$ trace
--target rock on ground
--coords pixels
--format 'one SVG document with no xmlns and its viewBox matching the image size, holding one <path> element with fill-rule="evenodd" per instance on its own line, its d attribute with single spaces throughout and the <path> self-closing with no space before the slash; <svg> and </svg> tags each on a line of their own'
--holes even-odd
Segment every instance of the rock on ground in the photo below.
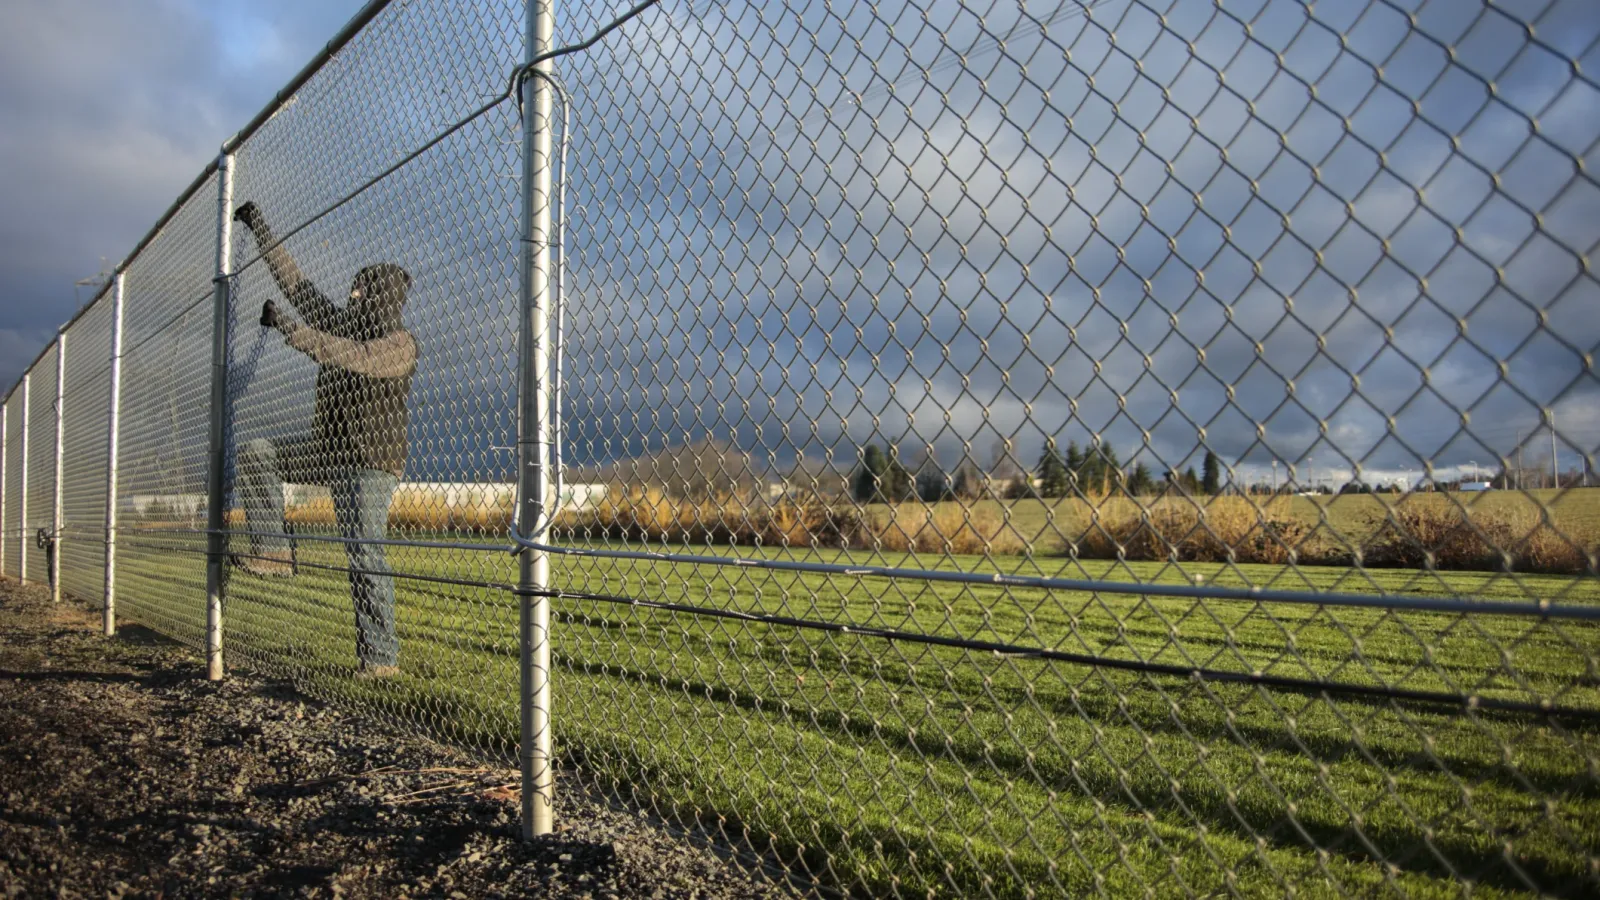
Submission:
<svg viewBox="0 0 1600 900">
<path fill-rule="evenodd" d="M 99 621 L 72 603 L 51 604 L 46 591 L 0 579 L 0 897 L 463 897 L 716 898 L 785 896 L 787 891 L 635 817 L 568 791 L 558 796 L 558 833 L 531 843 L 520 840 L 516 823 L 515 775 L 296 694 L 292 687 L 235 673 L 221 685 L 207 682 L 196 656 L 140 628 L 128 627 L 110 641 L 99 635 Z"/>
</svg>

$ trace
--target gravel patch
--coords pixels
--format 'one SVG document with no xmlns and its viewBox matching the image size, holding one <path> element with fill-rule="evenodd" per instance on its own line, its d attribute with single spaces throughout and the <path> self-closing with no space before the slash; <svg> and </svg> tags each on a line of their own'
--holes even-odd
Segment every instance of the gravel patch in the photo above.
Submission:
<svg viewBox="0 0 1600 900">
<path fill-rule="evenodd" d="M 73 604 L 52 605 L 45 590 L 0 579 L 0 897 L 402 897 L 703 898 L 783 897 L 791 893 L 635 817 L 567 790 L 558 795 L 556 834 L 530 843 L 520 840 L 516 822 L 516 772 L 495 768 L 356 715 L 300 696 L 288 685 L 234 673 L 222 684 L 208 683 L 196 655 L 135 626 L 110 641 L 100 636 L 98 620 Z"/>
</svg>

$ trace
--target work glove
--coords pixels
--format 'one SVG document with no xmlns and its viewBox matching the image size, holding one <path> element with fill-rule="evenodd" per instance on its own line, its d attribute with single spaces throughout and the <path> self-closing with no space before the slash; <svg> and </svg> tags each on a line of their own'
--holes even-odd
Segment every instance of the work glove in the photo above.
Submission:
<svg viewBox="0 0 1600 900">
<path fill-rule="evenodd" d="M 264 222 L 264 218 L 259 208 L 254 202 L 250 201 L 239 206 L 232 217 L 252 230 L 258 229 Z"/>
</svg>

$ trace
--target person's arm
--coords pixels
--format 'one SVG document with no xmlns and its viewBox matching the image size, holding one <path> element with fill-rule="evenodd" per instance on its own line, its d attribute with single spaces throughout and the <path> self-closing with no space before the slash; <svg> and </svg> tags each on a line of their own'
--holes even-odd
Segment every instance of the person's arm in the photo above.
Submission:
<svg viewBox="0 0 1600 900">
<path fill-rule="evenodd" d="M 399 378 L 410 374 L 415 370 L 417 355 L 415 339 L 406 331 L 395 331 L 383 337 L 367 341 L 357 341 L 335 336 L 311 327 L 280 319 L 274 325 L 285 335 L 288 345 L 304 353 L 320 365 L 331 366 L 369 377 L 380 378 Z"/>
<path fill-rule="evenodd" d="M 252 202 L 246 202 L 235 211 L 234 218 L 250 230 L 274 280 L 285 297 L 307 321 L 310 326 L 325 331 L 337 330 L 344 312 L 337 307 L 306 278 L 284 244 L 274 245 L 276 238 L 258 207 Z"/>
</svg>

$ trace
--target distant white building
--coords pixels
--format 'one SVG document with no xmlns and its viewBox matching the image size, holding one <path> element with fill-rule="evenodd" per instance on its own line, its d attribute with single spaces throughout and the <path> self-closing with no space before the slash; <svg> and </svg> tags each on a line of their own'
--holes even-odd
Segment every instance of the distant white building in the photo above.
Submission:
<svg viewBox="0 0 1600 900">
<path fill-rule="evenodd" d="M 514 504 L 516 488 L 514 483 L 488 482 L 400 482 L 396 489 L 396 500 L 444 510 L 510 508 Z M 124 501 L 125 507 L 142 514 L 155 505 L 166 511 L 178 510 L 185 513 L 204 512 L 205 498 L 204 494 L 133 495 Z M 606 485 L 596 483 L 568 483 L 562 487 L 563 508 L 570 511 L 580 511 L 591 508 L 606 496 Z M 317 503 L 331 503 L 331 492 L 325 485 L 284 484 L 285 503 L 291 509 Z"/>
<path fill-rule="evenodd" d="M 516 485 L 512 483 L 490 482 L 402 482 L 397 489 L 397 496 L 408 496 L 414 501 L 432 502 L 445 509 L 488 509 L 498 507 L 510 508 L 515 502 Z M 580 511 L 592 508 L 606 495 L 606 485 L 596 483 L 569 483 L 562 486 L 561 502 L 564 511 Z"/>
<path fill-rule="evenodd" d="M 603 500 L 607 492 L 606 485 L 598 483 L 563 484 L 561 499 L 561 509 L 566 512 L 580 512 L 594 508 Z"/>
<path fill-rule="evenodd" d="M 407 497 L 412 502 L 447 509 L 491 509 L 502 505 L 509 509 L 515 498 L 515 484 L 492 482 L 401 482 L 396 488 L 396 497 Z"/>
<path fill-rule="evenodd" d="M 1461 482 L 1458 489 L 1463 492 L 1483 492 L 1491 490 L 1491 482 L 1485 481 L 1477 481 L 1473 482 Z"/>
<path fill-rule="evenodd" d="M 206 495 L 202 493 L 178 493 L 156 494 L 135 494 L 124 497 L 122 501 L 122 510 L 142 517 L 157 514 L 179 518 L 193 518 L 205 512 L 207 506 Z"/>
</svg>

